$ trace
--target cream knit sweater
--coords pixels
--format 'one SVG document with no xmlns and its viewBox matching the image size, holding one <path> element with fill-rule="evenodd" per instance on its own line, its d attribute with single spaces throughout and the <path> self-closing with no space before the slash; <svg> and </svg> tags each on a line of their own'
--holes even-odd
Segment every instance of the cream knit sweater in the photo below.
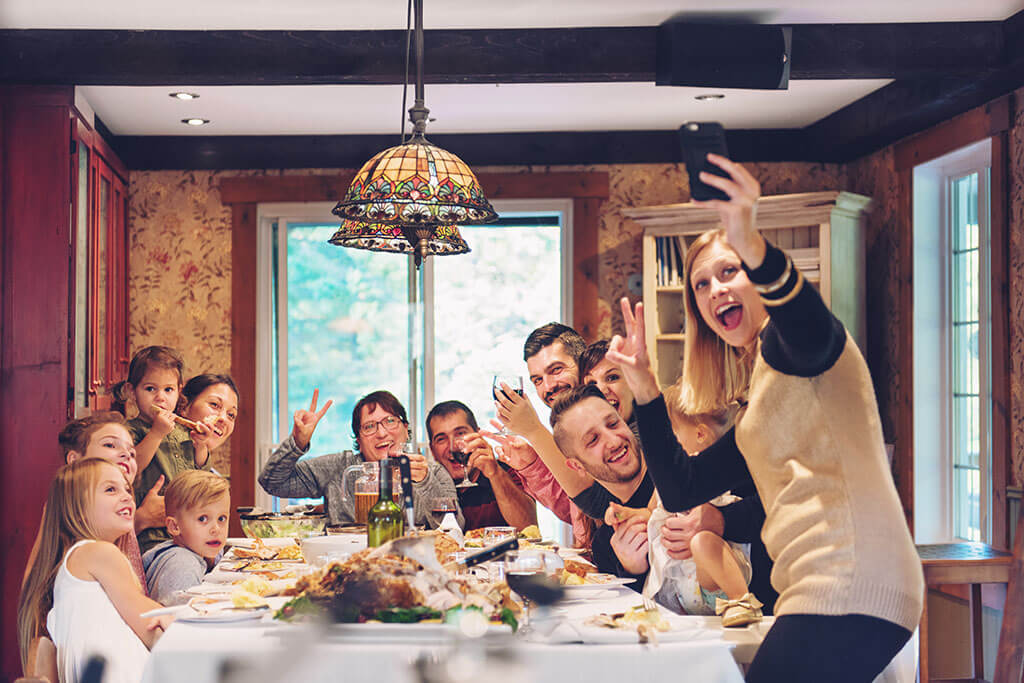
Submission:
<svg viewBox="0 0 1024 683">
<path fill-rule="evenodd" d="M 890 621 L 914 631 L 920 620 L 924 590 L 922 568 L 904 517 L 887 462 L 875 396 L 866 364 L 849 335 L 837 362 L 818 376 L 806 377 L 783 374 L 772 368 L 759 351 L 750 385 L 748 405 L 736 426 L 736 439 L 767 511 L 762 537 L 773 561 L 772 584 L 780 594 L 775 614 L 870 615 Z"/>
</svg>

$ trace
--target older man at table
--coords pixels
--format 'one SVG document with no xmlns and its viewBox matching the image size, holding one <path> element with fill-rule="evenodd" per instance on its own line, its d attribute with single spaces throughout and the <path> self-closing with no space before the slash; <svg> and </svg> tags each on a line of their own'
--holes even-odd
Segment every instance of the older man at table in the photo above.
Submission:
<svg viewBox="0 0 1024 683">
<path fill-rule="evenodd" d="M 513 526 L 520 530 L 537 522 L 535 501 L 524 492 L 518 478 L 509 473 L 509 467 L 495 459 L 493 449 L 479 433 L 478 424 L 470 408 L 460 401 L 450 400 L 436 404 L 427 415 L 426 424 L 431 451 L 436 461 L 442 465 L 456 482 L 462 481 L 468 473 L 475 486 L 457 487 L 459 504 L 466 519 L 465 531 L 490 526 Z M 464 447 L 469 454 L 468 463 L 462 464 L 452 458 L 453 447 L 458 439 L 464 440 Z"/>
<path fill-rule="evenodd" d="M 295 411 L 293 431 L 275 450 L 259 475 L 259 483 L 271 495 L 287 498 L 310 498 L 323 497 L 329 525 L 354 523 L 354 489 L 344 490 L 343 474 L 348 467 L 365 462 L 377 462 L 402 449 L 409 437 L 406 411 L 395 396 L 386 391 L 375 391 L 361 398 L 355 405 L 352 415 L 353 434 L 358 450 L 299 460 L 309 450 L 310 442 L 316 427 L 331 405 L 331 400 L 317 412 L 318 391 L 314 391 L 310 409 Z M 456 498 L 454 482 L 446 470 L 436 462 L 429 462 L 422 455 L 409 454 L 416 524 L 431 525 L 430 506 L 434 498 Z M 459 523 L 464 524 L 460 509 L 457 514 Z"/>
</svg>

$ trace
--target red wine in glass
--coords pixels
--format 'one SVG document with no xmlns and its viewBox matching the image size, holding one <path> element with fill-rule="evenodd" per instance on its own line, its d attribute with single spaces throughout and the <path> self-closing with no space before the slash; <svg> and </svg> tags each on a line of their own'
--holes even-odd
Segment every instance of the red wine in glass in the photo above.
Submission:
<svg viewBox="0 0 1024 683">
<path fill-rule="evenodd" d="M 464 439 L 458 438 L 452 445 L 450 455 L 453 460 L 464 467 L 464 474 L 463 481 L 456 485 L 457 488 L 465 488 L 478 485 L 474 482 L 468 479 L 469 470 L 466 466 L 472 453 L 466 449 L 466 445 Z"/>
<path fill-rule="evenodd" d="M 496 401 L 500 400 L 500 395 L 510 396 L 502 389 L 502 385 L 506 385 L 516 394 L 522 398 L 524 386 L 522 376 L 508 376 L 494 375 L 492 383 L 492 394 Z M 498 432 L 505 436 L 509 435 L 507 428 L 504 425 Z"/>
</svg>

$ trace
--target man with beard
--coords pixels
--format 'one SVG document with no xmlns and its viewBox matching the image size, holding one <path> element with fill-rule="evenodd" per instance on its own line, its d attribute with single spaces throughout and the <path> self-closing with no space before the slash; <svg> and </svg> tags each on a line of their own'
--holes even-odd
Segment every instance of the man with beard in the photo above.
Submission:
<svg viewBox="0 0 1024 683">
<path fill-rule="evenodd" d="M 575 471 L 588 474 L 605 488 L 618 504 L 645 511 L 655 490 L 637 446 L 637 440 L 628 426 L 595 386 L 584 385 L 563 393 L 552 406 L 551 419 L 555 441 L 566 458 L 567 465 Z M 593 557 L 600 571 L 639 579 L 633 586 L 637 591 L 641 589 L 648 564 L 647 516 L 636 513 L 632 518 L 614 528 L 608 524 L 597 529 L 592 540 Z"/>
</svg>

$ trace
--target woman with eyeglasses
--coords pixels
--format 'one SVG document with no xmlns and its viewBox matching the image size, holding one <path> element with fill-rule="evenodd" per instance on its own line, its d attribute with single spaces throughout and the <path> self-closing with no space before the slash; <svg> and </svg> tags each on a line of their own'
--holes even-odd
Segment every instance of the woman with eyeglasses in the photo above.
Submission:
<svg viewBox="0 0 1024 683">
<path fill-rule="evenodd" d="M 278 446 L 260 473 L 259 482 L 269 494 L 284 498 L 313 498 L 323 496 L 329 525 L 354 523 L 354 490 L 344 491 L 343 474 L 348 467 L 366 462 L 377 462 L 400 450 L 409 439 L 408 421 L 405 409 L 396 397 L 387 391 L 379 390 L 366 395 L 357 402 L 352 412 L 352 429 L 357 451 L 326 455 L 299 461 L 300 457 L 308 452 L 313 432 L 331 405 L 330 401 L 317 411 L 318 392 L 314 391 L 310 409 L 295 411 L 293 430 L 287 439 Z M 432 518 L 429 507 L 433 498 L 457 498 L 454 482 L 443 466 L 418 454 L 409 454 L 416 524 L 429 524 Z M 456 515 L 461 526 L 464 522 L 460 509 Z"/>
</svg>

